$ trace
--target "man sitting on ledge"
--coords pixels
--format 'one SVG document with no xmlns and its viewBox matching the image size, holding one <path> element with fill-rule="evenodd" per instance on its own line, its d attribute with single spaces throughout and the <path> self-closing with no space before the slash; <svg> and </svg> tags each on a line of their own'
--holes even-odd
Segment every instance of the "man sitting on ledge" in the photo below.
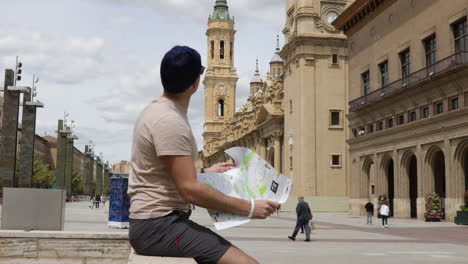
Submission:
<svg viewBox="0 0 468 264">
<path fill-rule="evenodd" d="M 194 162 L 197 157 L 197 148 L 187 116 L 190 99 L 199 87 L 200 78 L 204 70 L 199 52 L 184 46 L 176 46 L 164 55 L 160 69 L 160 73 L 164 91 L 163 95 L 149 104 L 138 117 L 134 129 L 128 194 L 131 198 L 129 239 L 132 246 L 136 252 L 143 255 L 193 258 L 199 263 L 217 263 L 222 264 L 239 263 L 246 264 L 258 262 L 214 232 L 189 220 L 190 212 L 190 204 L 213 210 L 243 215 L 258 219 L 265 219 L 277 210 L 278 203 L 264 200 L 250 201 L 226 196 L 213 188 L 197 181 Z M 235 164 L 221 163 L 203 171 L 221 173 L 230 169 Z"/>
</svg>

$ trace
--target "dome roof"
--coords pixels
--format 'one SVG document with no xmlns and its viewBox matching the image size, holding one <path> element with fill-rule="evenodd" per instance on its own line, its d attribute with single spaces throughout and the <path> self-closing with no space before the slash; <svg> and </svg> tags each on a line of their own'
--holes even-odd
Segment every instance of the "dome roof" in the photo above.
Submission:
<svg viewBox="0 0 468 264">
<path fill-rule="evenodd" d="M 281 62 L 282 64 L 283 60 L 279 55 L 277 51 L 272 58 L 270 62 L 270 63 Z"/>
<path fill-rule="evenodd" d="M 271 63 L 283 63 L 283 59 L 279 56 L 280 49 L 279 44 L 279 35 L 277 35 L 277 44 L 276 51 L 270 62 Z"/>
</svg>

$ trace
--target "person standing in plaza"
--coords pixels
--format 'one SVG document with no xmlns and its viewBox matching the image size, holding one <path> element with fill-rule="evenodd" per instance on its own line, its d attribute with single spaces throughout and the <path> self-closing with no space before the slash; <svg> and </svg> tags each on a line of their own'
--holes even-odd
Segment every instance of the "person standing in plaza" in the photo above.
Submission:
<svg viewBox="0 0 468 264">
<path fill-rule="evenodd" d="M 381 205 L 380 210 L 380 214 L 382 218 L 382 226 L 387 228 L 389 227 L 388 225 L 389 209 L 389 208 L 385 203 Z"/>
<path fill-rule="evenodd" d="M 199 53 L 190 47 L 176 46 L 166 53 L 161 63 L 160 72 L 164 93 L 144 108 L 137 119 L 134 129 L 128 192 L 131 201 L 129 238 L 131 246 L 139 254 L 152 256 L 185 257 L 194 258 L 197 263 L 240 264 L 254 264 L 258 262 L 215 232 L 190 220 L 191 204 L 212 210 L 246 216 L 256 219 L 266 219 L 278 209 L 278 202 L 263 200 L 245 200 L 227 196 L 208 185 L 199 182 L 196 176 L 195 161 L 198 157 L 198 149 L 187 116 L 191 97 L 199 89 L 200 77 L 204 71 Z M 232 163 L 220 163 L 208 168 L 202 168 L 200 173 L 222 173 L 237 165 Z"/>
<path fill-rule="evenodd" d="M 95 202 L 96 208 L 100 208 L 99 207 L 101 201 L 101 197 L 99 194 L 95 196 Z"/>
<path fill-rule="evenodd" d="M 369 200 L 367 204 L 366 202 L 365 208 L 367 213 L 367 224 L 371 224 L 372 226 L 372 222 L 374 213 L 374 206 Z"/>
<path fill-rule="evenodd" d="M 299 195 L 298 199 L 298 203 L 296 207 L 297 220 L 295 228 L 293 234 L 287 237 L 295 242 L 295 240 L 298 232 L 302 225 L 304 227 L 305 231 L 306 238 L 305 240 L 306 242 L 310 242 L 310 235 L 311 231 L 310 229 L 309 222 L 312 218 L 312 216 L 310 208 L 307 202 L 304 201 L 304 197 Z"/>
</svg>

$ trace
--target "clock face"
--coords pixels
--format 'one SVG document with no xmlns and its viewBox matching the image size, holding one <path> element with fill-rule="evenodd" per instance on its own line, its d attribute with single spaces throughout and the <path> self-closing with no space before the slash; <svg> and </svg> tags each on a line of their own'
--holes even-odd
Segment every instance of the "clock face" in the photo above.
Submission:
<svg viewBox="0 0 468 264">
<path fill-rule="evenodd" d="M 334 11 L 331 11 L 326 14 L 326 19 L 327 23 L 331 24 L 338 16 L 338 13 Z"/>
</svg>

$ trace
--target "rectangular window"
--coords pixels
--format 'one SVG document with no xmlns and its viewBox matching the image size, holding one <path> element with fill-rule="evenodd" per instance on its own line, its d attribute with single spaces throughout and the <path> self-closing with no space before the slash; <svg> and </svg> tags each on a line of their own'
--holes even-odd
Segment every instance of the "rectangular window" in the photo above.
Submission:
<svg viewBox="0 0 468 264">
<path fill-rule="evenodd" d="M 467 19 L 465 18 L 453 24 L 452 27 L 454 36 L 455 46 L 455 52 L 466 51 L 468 51 L 468 36 L 467 23 Z"/>
<path fill-rule="evenodd" d="M 338 54 L 332 54 L 332 64 L 338 64 Z"/>
<path fill-rule="evenodd" d="M 393 126 L 393 119 L 391 118 L 387 120 L 387 128 L 392 128 Z"/>
<path fill-rule="evenodd" d="M 384 129 L 383 122 L 384 121 L 379 121 L 377 124 L 377 130 L 380 131 Z"/>
<path fill-rule="evenodd" d="M 437 102 L 439 103 L 435 103 L 435 107 L 434 107 L 435 109 L 434 110 L 435 114 L 439 114 L 443 113 L 443 103 L 441 102 Z"/>
<path fill-rule="evenodd" d="M 468 92 L 465 92 L 464 95 L 464 106 L 467 107 L 468 107 Z"/>
<path fill-rule="evenodd" d="M 428 75 L 432 75 L 435 71 L 436 55 L 437 50 L 436 39 L 436 35 L 434 34 L 424 40 L 425 55 L 426 61 L 426 67 L 428 67 L 428 71 L 427 73 Z"/>
<path fill-rule="evenodd" d="M 362 84 L 364 96 L 368 95 L 370 92 L 370 75 L 369 71 L 367 71 L 361 74 L 362 81 Z"/>
<path fill-rule="evenodd" d="M 224 41 L 220 41 L 220 59 L 224 59 L 225 53 L 224 54 L 225 50 L 225 43 Z"/>
<path fill-rule="evenodd" d="M 405 123 L 404 116 L 405 115 L 399 115 L 398 118 L 398 125 L 401 125 Z"/>
<path fill-rule="evenodd" d="M 382 62 L 384 63 L 379 64 L 380 75 L 381 79 L 381 87 L 385 87 L 389 82 L 388 69 L 388 61 Z"/>
<path fill-rule="evenodd" d="M 411 111 L 410 113 L 409 111 L 408 117 L 408 121 L 411 122 L 416 121 L 416 111 Z"/>
<path fill-rule="evenodd" d="M 357 137 L 357 130 L 355 129 L 352 130 L 354 137 Z"/>
<path fill-rule="evenodd" d="M 332 154 L 331 163 L 333 167 L 337 167 L 341 166 L 341 156 L 339 155 L 333 155 Z"/>
<path fill-rule="evenodd" d="M 459 101 L 458 97 L 453 97 L 455 98 L 451 98 L 450 101 L 450 109 L 448 110 L 455 110 L 459 109 Z"/>
<path fill-rule="evenodd" d="M 403 85 L 405 85 L 409 84 L 409 78 L 408 78 L 411 72 L 410 65 L 411 67 L 410 60 L 410 49 L 407 49 L 405 50 L 399 54 L 400 58 L 401 66 L 402 77 L 403 81 Z"/>
<path fill-rule="evenodd" d="M 369 125 L 368 126 L 368 133 L 373 133 L 374 131 L 374 126 L 375 125 L 371 124 Z"/>
<path fill-rule="evenodd" d="M 214 59 L 214 47 L 215 49 L 214 45 L 215 47 L 214 41 L 211 41 L 211 49 L 210 47 L 211 51 L 211 59 Z"/>
<path fill-rule="evenodd" d="M 424 118 L 428 118 L 430 114 L 429 112 L 429 108 L 427 105 L 425 108 L 424 106 L 421 110 L 421 117 Z"/>
<path fill-rule="evenodd" d="M 333 110 L 331 110 L 330 113 L 330 126 L 341 126 L 341 111 Z"/>
<path fill-rule="evenodd" d="M 455 49 L 455 53 L 461 52 L 465 52 L 458 57 L 460 58 L 462 62 L 464 62 L 468 61 L 468 54 L 466 53 L 468 50 L 468 38 L 467 19 L 465 18 L 462 19 L 452 25 L 452 28 L 454 37 Z"/>
</svg>

